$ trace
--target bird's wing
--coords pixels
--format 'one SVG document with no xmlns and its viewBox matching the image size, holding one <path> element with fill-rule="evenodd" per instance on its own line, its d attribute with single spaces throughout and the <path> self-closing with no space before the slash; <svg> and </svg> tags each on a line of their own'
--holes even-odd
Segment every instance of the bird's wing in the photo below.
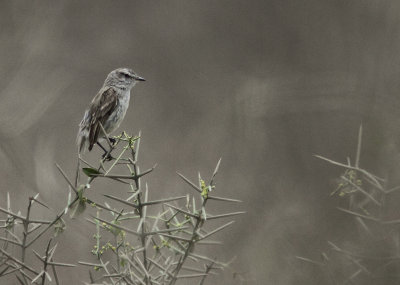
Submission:
<svg viewBox="0 0 400 285">
<path fill-rule="evenodd" d="M 91 118 L 89 124 L 89 152 L 93 147 L 93 145 L 97 142 L 99 134 L 101 130 L 100 123 L 104 126 L 104 124 L 109 117 L 115 109 L 118 102 L 118 98 L 117 93 L 115 89 L 111 87 L 102 88 L 92 101 L 89 111 Z"/>
</svg>

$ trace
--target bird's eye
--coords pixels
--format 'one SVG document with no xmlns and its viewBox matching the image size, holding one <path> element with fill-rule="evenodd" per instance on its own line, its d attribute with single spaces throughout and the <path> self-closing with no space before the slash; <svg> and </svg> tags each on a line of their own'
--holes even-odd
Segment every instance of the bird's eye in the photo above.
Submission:
<svg viewBox="0 0 400 285">
<path fill-rule="evenodd" d="M 129 78 L 130 77 L 127 73 L 121 72 L 119 74 L 120 77 Z"/>
</svg>

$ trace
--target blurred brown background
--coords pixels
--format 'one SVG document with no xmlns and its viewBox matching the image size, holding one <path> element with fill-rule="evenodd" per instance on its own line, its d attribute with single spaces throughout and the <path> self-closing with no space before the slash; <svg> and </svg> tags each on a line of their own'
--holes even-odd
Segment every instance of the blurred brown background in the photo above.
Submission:
<svg viewBox="0 0 400 285">
<path fill-rule="evenodd" d="M 175 170 L 195 179 L 198 169 L 206 178 L 210 175 L 219 157 L 223 158 L 217 185 L 218 194 L 244 200 L 241 205 L 230 205 L 213 211 L 245 210 L 249 212 L 218 237 L 226 244 L 211 251 L 222 261 L 238 256 L 232 267 L 246 278 L 245 284 L 324 284 L 326 277 L 310 265 L 306 265 L 293 258 L 297 255 L 318 259 L 320 251 L 328 249 L 327 240 L 344 242 L 349 218 L 334 210 L 339 200 L 328 195 L 336 186 L 334 180 L 342 171 L 316 159 L 312 154 L 320 154 L 344 162 L 347 155 L 354 157 L 358 127 L 364 125 L 364 141 L 361 165 L 387 179 L 389 186 L 397 185 L 400 159 L 398 152 L 399 134 L 400 80 L 400 1 L 268 1 L 1 1 L 0 6 L 0 159 L 0 204 L 4 206 L 7 190 L 11 193 L 14 208 L 26 202 L 28 196 L 39 192 L 44 200 L 58 210 L 66 204 L 66 184 L 54 167 L 56 161 L 72 176 L 76 162 L 75 138 L 78 124 L 88 103 L 101 86 L 108 71 L 121 66 L 131 67 L 148 80 L 133 89 L 134 101 L 121 128 L 131 133 L 142 131 L 141 159 L 143 168 L 159 163 L 155 172 L 147 177 L 152 197 L 172 196 L 190 191 L 176 176 Z M 86 245 L 92 242 L 88 224 L 83 219 L 68 224 L 70 228 L 59 240 L 57 257 L 67 263 L 90 257 Z M 65 283 L 75 284 L 88 279 L 86 270 L 61 270 Z M 215 284 L 240 284 L 238 279 L 232 279 L 232 271 L 228 271 L 214 280 Z M 94 159 L 97 153 L 89 153 L 86 158 Z"/>
</svg>

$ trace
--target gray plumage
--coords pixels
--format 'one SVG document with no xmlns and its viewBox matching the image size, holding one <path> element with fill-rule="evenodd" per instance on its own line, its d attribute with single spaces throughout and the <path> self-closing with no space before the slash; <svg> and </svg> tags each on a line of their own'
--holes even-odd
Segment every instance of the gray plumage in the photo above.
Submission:
<svg viewBox="0 0 400 285">
<path fill-rule="evenodd" d="M 91 150 L 93 146 L 104 134 L 101 129 L 100 122 L 108 135 L 118 128 L 124 117 L 128 108 L 130 99 L 130 91 L 137 81 L 144 81 L 144 78 L 141 77 L 134 73 L 132 69 L 124 68 L 119 68 L 109 73 L 102 87 L 93 99 L 85 113 L 83 118 L 79 125 L 79 130 L 77 136 L 77 144 L 80 153 L 86 149 Z"/>
</svg>

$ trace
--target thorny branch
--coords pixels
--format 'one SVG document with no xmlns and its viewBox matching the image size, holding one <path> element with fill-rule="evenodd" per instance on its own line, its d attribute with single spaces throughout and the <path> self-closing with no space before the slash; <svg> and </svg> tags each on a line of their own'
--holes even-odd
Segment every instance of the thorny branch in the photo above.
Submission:
<svg viewBox="0 0 400 285">
<path fill-rule="evenodd" d="M 61 284 L 55 267 L 72 267 L 76 265 L 54 261 L 55 246 L 51 247 L 52 237 L 47 233 L 52 227 L 58 235 L 66 229 L 63 217 L 70 211 L 71 217 L 79 217 L 89 203 L 96 211 L 96 215 L 89 219 L 90 223 L 95 225 L 94 244 L 92 252 L 96 261 L 78 261 L 79 266 L 87 266 L 94 271 L 89 270 L 90 284 L 174 284 L 181 279 L 198 279 L 199 284 L 204 284 L 206 278 L 229 265 L 206 256 L 196 253 L 196 244 L 212 245 L 221 243 L 213 240 L 208 241 L 209 237 L 229 227 L 235 221 L 230 221 L 217 227 L 210 225 L 211 221 L 232 217 L 245 213 L 240 211 L 229 213 L 212 214 L 206 213 L 207 200 L 213 200 L 220 203 L 229 202 L 240 202 L 239 200 L 211 195 L 215 187 L 214 183 L 221 161 L 219 160 L 208 184 L 199 176 L 198 186 L 181 174 L 177 174 L 196 192 L 187 195 L 153 200 L 149 199 L 149 187 L 141 182 L 144 176 L 152 172 L 155 166 L 141 172 L 138 163 L 138 159 L 141 133 L 137 136 L 130 136 L 123 132 L 120 136 L 114 137 L 113 144 L 107 136 L 107 142 L 109 149 L 96 166 L 79 156 L 75 180 L 73 183 L 60 165 L 55 164 L 69 189 L 67 205 L 50 220 L 40 220 L 31 218 L 36 205 L 51 209 L 47 205 L 38 199 L 39 195 L 29 198 L 25 216 L 19 212 L 12 212 L 9 194 L 6 208 L 0 207 L 0 212 L 7 216 L 0 223 L 0 240 L 3 244 L 0 250 L 0 279 L 13 273 L 20 284 L 26 285 L 30 283 L 43 284 L 50 283 Z M 123 187 L 128 186 L 128 193 L 112 190 L 104 196 L 117 206 L 112 207 L 105 201 L 98 201 L 88 196 L 93 191 L 88 191 L 95 179 L 111 179 Z M 32 249 L 37 240 L 49 238 L 44 256 Z M 32 252 L 41 263 L 31 265 L 26 262 L 26 256 Z M 20 249 L 20 259 L 15 258 L 10 252 L 10 247 Z M 85 184 L 80 184 L 81 172 L 88 177 Z M 119 151 L 118 155 L 109 162 L 109 153 Z M 200 207 L 196 208 L 196 200 L 200 200 Z M 186 205 L 179 205 L 178 201 L 185 201 Z M 198 266 L 188 265 L 188 261 Z M 106 239 L 110 234 L 112 239 Z M 20 226 L 22 231 L 17 231 Z"/>
</svg>

